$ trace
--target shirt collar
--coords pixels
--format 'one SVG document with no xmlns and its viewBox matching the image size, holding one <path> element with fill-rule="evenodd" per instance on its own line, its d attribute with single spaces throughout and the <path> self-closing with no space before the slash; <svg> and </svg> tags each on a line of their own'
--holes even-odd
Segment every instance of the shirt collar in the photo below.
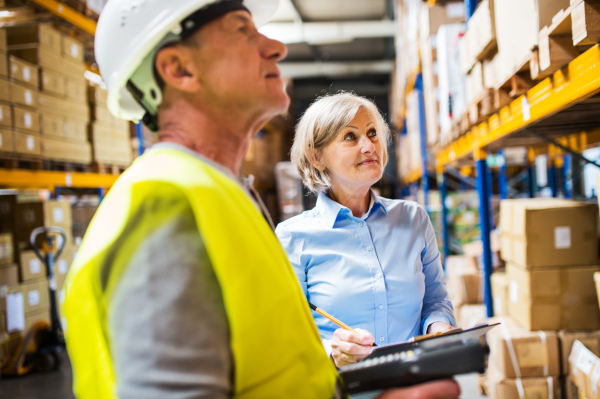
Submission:
<svg viewBox="0 0 600 399">
<path fill-rule="evenodd" d="M 324 192 L 320 192 L 317 199 L 316 208 L 323 218 L 326 225 L 332 228 L 335 227 L 335 223 L 341 213 L 352 217 L 350 209 L 340 204 L 333 200 Z M 383 212 L 387 215 L 387 210 L 381 198 L 375 194 L 373 190 L 370 190 L 371 194 L 371 202 L 370 207 L 366 214 L 361 218 L 365 220 L 378 209 L 381 208 Z"/>
</svg>

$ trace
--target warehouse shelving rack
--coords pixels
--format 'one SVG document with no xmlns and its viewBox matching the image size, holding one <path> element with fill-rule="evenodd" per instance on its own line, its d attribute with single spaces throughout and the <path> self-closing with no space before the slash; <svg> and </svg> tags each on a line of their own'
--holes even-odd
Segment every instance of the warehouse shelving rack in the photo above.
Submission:
<svg viewBox="0 0 600 399">
<path fill-rule="evenodd" d="M 576 158 L 586 163 L 599 165 L 581 155 L 583 150 L 600 142 L 600 45 L 595 45 L 572 61 L 564 68 L 542 81 L 467 133 L 435 154 L 437 173 L 441 175 L 440 188 L 442 212 L 445 212 L 445 195 L 447 191 L 446 168 L 456 165 L 475 164 L 477 185 L 480 201 L 480 225 L 483 250 L 485 304 L 489 316 L 493 315 L 490 279 L 492 268 L 490 207 L 491 193 L 489 181 L 490 175 L 486 160 L 488 153 L 501 153 L 506 146 L 525 146 L 529 148 L 529 160 L 535 157 L 535 147 L 547 147 L 551 162 L 549 170 L 549 183 L 553 196 L 557 196 L 560 188 L 567 199 L 573 195 L 569 182 L 569 158 Z M 505 168 L 501 167 L 500 176 L 500 195 L 503 199 L 507 197 Z M 528 169 L 530 191 L 529 195 L 534 196 L 533 167 Z M 556 175 L 562 176 L 563 186 L 559 187 Z M 445 247 L 447 242 L 445 234 Z"/>
<path fill-rule="evenodd" d="M 118 175 L 84 172 L 73 172 L 38 170 L 8 169 L 0 169 L 0 185 L 12 188 L 35 189 L 48 189 L 57 196 L 61 187 L 80 188 L 98 188 L 101 200 L 106 191 L 117 181 Z M 55 0 L 28 0 L 51 12 L 65 21 L 94 36 L 96 29 L 96 22 L 63 3 Z M 138 156 L 144 152 L 141 127 L 139 123 L 136 130 L 139 142 Z"/>
</svg>

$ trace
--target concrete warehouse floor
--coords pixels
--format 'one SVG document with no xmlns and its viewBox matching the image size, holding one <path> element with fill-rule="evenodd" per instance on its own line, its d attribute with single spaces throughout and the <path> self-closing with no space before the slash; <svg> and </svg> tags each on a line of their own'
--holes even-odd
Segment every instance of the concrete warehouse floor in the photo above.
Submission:
<svg viewBox="0 0 600 399">
<path fill-rule="evenodd" d="M 24 377 L 16 378 L 3 377 L 0 381 L 0 397 L 3 399 L 74 399 L 71 389 L 72 380 L 71 367 L 65 352 L 63 355 L 63 363 L 59 371 L 42 374 L 34 373 Z M 457 377 L 459 383 L 462 391 L 461 399 L 483 399 L 487 398 L 478 394 L 476 373 Z"/>
</svg>

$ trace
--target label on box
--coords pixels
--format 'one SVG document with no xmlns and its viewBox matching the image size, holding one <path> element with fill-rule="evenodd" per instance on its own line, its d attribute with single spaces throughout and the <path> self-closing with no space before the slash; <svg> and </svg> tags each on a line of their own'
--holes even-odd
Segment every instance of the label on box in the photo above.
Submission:
<svg viewBox="0 0 600 399">
<path fill-rule="evenodd" d="M 21 331 L 25 329 L 24 302 L 24 300 L 22 292 L 15 292 L 7 295 L 6 300 L 6 312 L 7 332 Z"/>
<path fill-rule="evenodd" d="M 515 349 L 519 366 L 523 368 L 532 367 L 540 367 L 544 366 L 548 364 L 548 352 L 547 347 L 544 343 L 540 342 L 527 342 L 529 343 L 516 344 Z"/>
<path fill-rule="evenodd" d="M 63 259 L 62 259 L 58 261 L 57 264 L 58 273 L 62 275 L 66 274 L 68 271 L 68 264 L 67 260 Z"/>
<path fill-rule="evenodd" d="M 72 44 L 71 47 L 71 55 L 73 58 L 77 58 L 79 55 L 79 49 L 77 45 L 76 44 Z"/>
<path fill-rule="evenodd" d="M 29 262 L 29 267 L 31 274 L 37 274 L 41 273 L 41 263 L 39 259 L 31 259 Z"/>
<path fill-rule="evenodd" d="M 24 94 L 25 98 L 25 103 L 28 105 L 32 105 L 33 103 L 33 98 L 32 93 L 30 90 L 26 90 Z"/>
<path fill-rule="evenodd" d="M 24 124 L 27 128 L 31 128 L 33 124 L 33 122 L 31 114 L 27 112 L 27 113 L 24 114 Z"/>
<path fill-rule="evenodd" d="M 600 363 L 596 363 L 596 365 L 590 377 L 591 381 L 592 389 L 596 394 L 598 391 L 598 382 L 600 379 Z"/>
<path fill-rule="evenodd" d="M 31 75 L 30 68 L 26 66 L 23 69 L 23 77 L 25 81 L 30 81 L 31 77 Z"/>
<path fill-rule="evenodd" d="M 449 3 L 445 6 L 448 19 L 449 18 L 453 18 L 464 17 L 465 15 L 465 8 L 464 4 L 456 3 Z"/>
<path fill-rule="evenodd" d="M 512 303 L 518 303 L 518 283 L 515 281 L 510 281 L 509 288 L 509 297 Z"/>
<path fill-rule="evenodd" d="M 495 315 L 498 316 L 503 314 L 502 312 L 502 308 L 501 297 L 499 296 L 494 296 L 493 299 L 493 306 Z"/>
<path fill-rule="evenodd" d="M 575 366 L 580 370 L 587 375 L 589 375 L 595 363 L 597 358 L 589 350 L 582 348 L 576 361 Z"/>
<path fill-rule="evenodd" d="M 525 95 L 522 99 L 522 107 L 523 121 L 529 121 L 531 117 L 530 112 L 530 108 L 527 97 Z"/>
<path fill-rule="evenodd" d="M 524 393 L 524 399 L 545 399 L 549 398 L 548 393 L 548 388 L 549 388 L 548 384 L 544 384 L 546 385 L 531 386 L 527 386 L 523 387 Z"/>
<path fill-rule="evenodd" d="M 567 225 L 563 227 L 555 227 L 554 231 L 555 241 L 555 249 L 566 249 L 571 248 L 571 229 Z"/>
<path fill-rule="evenodd" d="M 0 288 L 0 297 L 6 297 L 8 293 L 8 290 L 9 286 L 7 285 L 1 285 Z"/>
<path fill-rule="evenodd" d="M 54 208 L 53 211 L 53 221 L 56 223 L 62 223 L 64 219 L 64 214 L 62 208 Z"/>
<path fill-rule="evenodd" d="M 40 304 L 40 295 L 39 290 L 33 290 L 28 292 L 28 305 L 31 306 L 36 306 Z"/>
<path fill-rule="evenodd" d="M 26 145 L 28 150 L 33 151 L 35 147 L 35 141 L 33 137 L 31 136 L 27 136 L 26 141 Z"/>
<path fill-rule="evenodd" d="M 0 148 L 2 148 L 3 147 L 2 136 L 0 133 Z"/>
</svg>

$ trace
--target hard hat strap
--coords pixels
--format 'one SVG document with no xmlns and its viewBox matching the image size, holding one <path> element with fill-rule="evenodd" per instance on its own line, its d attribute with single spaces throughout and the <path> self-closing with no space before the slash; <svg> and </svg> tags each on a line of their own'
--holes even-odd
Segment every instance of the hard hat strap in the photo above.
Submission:
<svg viewBox="0 0 600 399">
<path fill-rule="evenodd" d="M 180 25 L 182 30 L 180 35 L 182 40 L 187 39 L 203 26 L 221 16 L 232 11 L 243 10 L 250 12 L 243 4 L 243 0 L 221 0 L 216 2 L 206 5 L 183 20 Z"/>
</svg>

